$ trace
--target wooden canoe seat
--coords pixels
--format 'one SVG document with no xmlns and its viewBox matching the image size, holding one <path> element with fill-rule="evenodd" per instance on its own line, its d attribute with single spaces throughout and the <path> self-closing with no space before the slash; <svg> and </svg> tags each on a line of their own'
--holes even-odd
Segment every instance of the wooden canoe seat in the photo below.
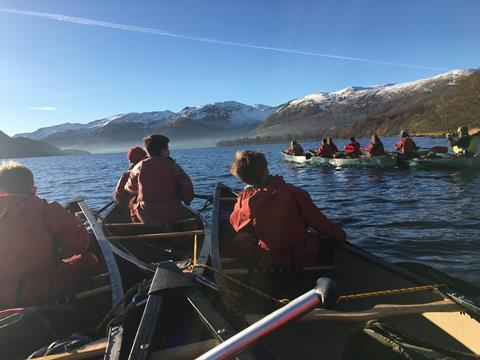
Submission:
<svg viewBox="0 0 480 360">
<path fill-rule="evenodd" d="M 134 235 L 114 236 L 110 236 L 106 238 L 109 240 L 143 240 L 164 239 L 168 239 L 184 237 L 192 237 L 205 234 L 204 230 L 193 230 L 191 231 L 172 232 L 166 233 L 156 233 L 150 234 Z"/>
<path fill-rule="evenodd" d="M 99 274 L 92 277 L 88 278 L 88 283 L 99 283 L 107 281 L 109 278 L 109 273 L 101 273 L 103 274 Z"/>
<path fill-rule="evenodd" d="M 145 228 L 154 228 L 160 226 L 155 224 L 133 223 L 105 223 L 104 226 L 105 227 L 109 229 L 127 228 L 128 229 Z M 199 219 L 195 218 L 186 218 L 169 225 L 183 224 L 194 223 L 199 221 Z"/>
</svg>

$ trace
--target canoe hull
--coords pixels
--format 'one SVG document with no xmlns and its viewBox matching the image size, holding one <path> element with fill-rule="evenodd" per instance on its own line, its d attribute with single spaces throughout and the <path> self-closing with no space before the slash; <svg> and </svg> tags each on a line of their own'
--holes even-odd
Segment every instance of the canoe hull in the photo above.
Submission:
<svg viewBox="0 0 480 360">
<path fill-rule="evenodd" d="M 305 155 L 301 156 L 296 156 L 287 154 L 283 152 L 281 152 L 282 156 L 284 161 L 291 162 L 299 164 L 303 164 L 307 163 L 307 160 Z"/>
<path fill-rule="evenodd" d="M 338 158 L 330 159 L 330 163 L 335 166 L 340 167 L 354 167 L 389 168 L 395 168 L 397 161 L 393 156 L 387 155 L 381 155 L 383 156 L 369 157 L 345 158 Z"/>
<path fill-rule="evenodd" d="M 409 166 L 412 168 L 429 168 L 442 169 L 475 170 L 480 170 L 480 157 L 469 158 L 457 157 L 436 157 L 432 158 L 416 158 L 409 161 Z"/>
</svg>

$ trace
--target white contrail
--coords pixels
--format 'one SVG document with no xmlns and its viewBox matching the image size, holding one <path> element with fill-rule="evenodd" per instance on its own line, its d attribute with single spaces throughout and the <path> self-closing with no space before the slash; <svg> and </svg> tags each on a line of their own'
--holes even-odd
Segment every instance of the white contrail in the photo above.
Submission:
<svg viewBox="0 0 480 360">
<path fill-rule="evenodd" d="M 184 35 L 147 27 L 142 27 L 83 18 L 58 14 L 2 8 L 0 8 L 0 12 L 14 14 L 31 16 L 45 18 L 53 20 L 78 24 L 110 28 L 120 30 L 144 33 L 152 34 L 160 36 L 169 37 L 202 42 L 247 48 L 265 50 L 291 54 L 311 56 L 352 61 L 375 64 L 388 65 L 404 67 L 421 69 L 446 71 L 447 69 L 441 67 L 437 67 L 408 64 L 345 56 L 292 49 L 281 48 L 259 45 L 208 38 Z"/>
</svg>

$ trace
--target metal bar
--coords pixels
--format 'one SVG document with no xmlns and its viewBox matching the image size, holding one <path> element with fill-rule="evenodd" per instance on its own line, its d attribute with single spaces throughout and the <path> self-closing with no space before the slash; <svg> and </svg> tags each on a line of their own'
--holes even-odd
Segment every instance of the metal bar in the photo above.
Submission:
<svg viewBox="0 0 480 360">
<path fill-rule="evenodd" d="M 292 321 L 304 315 L 309 312 L 322 302 L 317 289 L 314 289 L 297 298 L 287 305 L 266 316 L 262 319 L 235 335 L 216 347 L 196 359 L 199 360 L 228 359 L 256 342 L 260 341 L 266 335 Z"/>
<path fill-rule="evenodd" d="M 115 326 L 110 328 L 108 338 L 107 347 L 105 351 L 104 360 L 120 360 L 122 342 L 124 329 L 122 324 L 121 326 Z"/>
<path fill-rule="evenodd" d="M 156 326 L 159 321 L 159 316 L 162 306 L 165 294 L 160 292 L 158 293 L 149 295 L 145 309 L 137 331 L 131 351 L 128 358 L 130 360 L 145 360 L 150 358 L 151 350 L 151 343 Z"/>
<path fill-rule="evenodd" d="M 77 203 L 82 211 L 96 238 L 102 252 L 109 274 L 112 290 L 112 303 L 115 304 L 123 297 L 124 292 L 123 285 L 118 266 L 109 243 L 103 232 L 102 226 L 98 222 L 92 212 L 86 205 L 82 199 L 78 199 Z M 115 311 L 115 315 L 119 315 L 124 309 L 124 305 L 120 304 Z"/>
</svg>

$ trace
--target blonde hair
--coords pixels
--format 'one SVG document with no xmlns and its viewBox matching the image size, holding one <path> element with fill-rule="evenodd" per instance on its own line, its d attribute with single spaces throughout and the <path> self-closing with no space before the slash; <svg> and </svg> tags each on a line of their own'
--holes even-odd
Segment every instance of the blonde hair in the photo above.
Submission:
<svg viewBox="0 0 480 360">
<path fill-rule="evenodd" d="M 260 183 L 263 179 L 268 169 L 267 161 L 264 154 L 260 152 L 248 150 L 236 151 L 234 160 L 231 165 L 230 170 L 231 173 L 243 182 L 249 185 L 255 185 Z"/>
<path fill-rule="evenodd" d="M 3 163 L 0 167 L 0 192 L 11 193 L 19 193 L 24 194 L 31 195 L 33 190 L 34 184 L 34 178 L 33 174 L 30 169 L 23 165 L 17 162 L 9 161 L 10 162 Z"/>
</svg>

